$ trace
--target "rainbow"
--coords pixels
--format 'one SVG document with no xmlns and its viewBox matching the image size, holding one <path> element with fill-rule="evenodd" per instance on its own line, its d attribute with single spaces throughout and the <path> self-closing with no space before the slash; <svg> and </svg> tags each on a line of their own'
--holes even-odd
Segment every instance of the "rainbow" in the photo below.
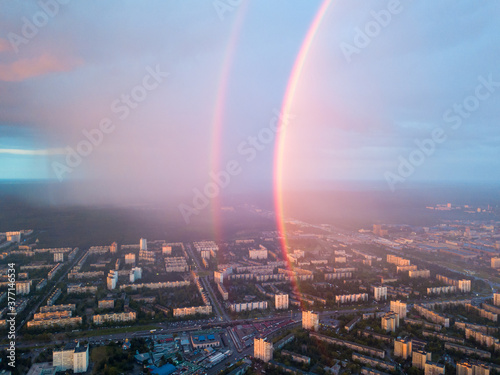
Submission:
<svg viewBox="0 0 500 375">
<path fill-rule="evenodd" d="M 289 259 L 288 254 L 289 249 L 286 232 L 286 222 L 284 210 L 283 183 L 285 146 L 286 142 L 286 135 L 285 122 L 292 106 L 302 71 L 312 44 L 323 20 L 328 10 L 332 0 L 324 0 L 321 4 L 308 30 L 297 55 L 288 81 L 282 105 L 280 121 L 275 144 L 274 167 L 274 192 L 275 212 L 278 232 L 280 239 L 280 245 L 283 258 L 286 261 L 288 270 L 293 270 L 293 266 Z M 300 296 L 300 289 L 298 281 L 296 279 L 292 281 L 292 287 Z M 306 309 L 302 298 L 300 302 L 302 310 Z"/>
<path fill-rule="evenodd" d="M 311 46 L 330 5 L 333 0 L 323 0 L 308 30 L 297 55 L 289 78 L 282 105 L 278 128 L 277 136 L 275 144 L 274 165 L 274 195 L 277 226 L 280 237 L 280 246 L 283 257 L 287 264 L 287 269 L 294 270 L 288 256 L 283 198 L 283 175 L 284 155 L 286 136 L 284 129 L 286 119 L 292 105 L 302 70 Z M 213 171 L 218 171 L 221 167 L 222 134 L 224 122 L 224 117 L 230 73 L 233 65 L 237 42 L 242 29 L 249 1 L 246 1 L 234 22 L 233 31 L 229 40 L 220 76 L 212 122 L 212 151 L 210 165 Z M 214 227 L 215 240 L 222 239 L 222 228 L 220 214 L 221 200 L 218 196 L 212 203 L 212 215 Z M 298 291 L 297 280 L 292 280 L 292 288 Z"/>
<path fill-rule="evenodd" d="M 274 195 L 276 219 L 278 231 L 281 239 L 281 249 L 284 259 L 288 259 L 285 216 L 284 211 L 283 186 L 284 158 L 286 139 L 286 133 L 284 120 L 289 113 L 293 103 L 298 83 L 311 46 L 323 20 L 328 10 L 332 0 L 324 0 L 320 6 L 307 32 L 293 66 L 287 85 L 281 110 L 281 117 L 278 129 L 281 129 L 277 134 L 275 145 L 274 166 Z"/>
<path fill-rule="evenodd" d="M 237 43 L 239 39 L 248 7 L 249 1 L 244 1 L 238 10 L 236 18 L 233 22 L 232 31 L 227 45 L 220 75 L 211 125 L 212 133 L 211 141 L 212 149 L 209 168 L 214 172 L 218 172 L 221 168 L 222 135 L 224 124 L 225 105 L 227 100 L 227 93 L 229 84 L 229 80 L 237 48 Z M 212 199 L 212 218 L 215 240 L 222 240 L 222 229 L 220 213 L 222 205 L 220 195 Z"/>
</svg>

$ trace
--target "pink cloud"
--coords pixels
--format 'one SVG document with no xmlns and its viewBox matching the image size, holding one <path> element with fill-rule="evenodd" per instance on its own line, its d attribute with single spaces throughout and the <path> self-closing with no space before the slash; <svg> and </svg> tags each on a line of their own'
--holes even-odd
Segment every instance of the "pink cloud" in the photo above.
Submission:
<svg viewBox="0 0 500 375">
<path fill-rule="evenodd" d="M 8 41 L 2 38 L 0 38 L 0 53 L 3 52 L 7 51 L 11 49 L 11 47 Z"/>
<path fill-rule="evenodd" d="M 78 59 L 62 59 L 46 53 L 42 55 L 32 58 L 28 58 L 17 60 L 13 62 L 4 64 L 0 64 L 0 80 L 13 82 L 22 81 L 30 78 L 37 77 L 52 73 L 62 72 L 66 72 L 71 70 L 82 63 L 82 61 Z"/>
</svg>

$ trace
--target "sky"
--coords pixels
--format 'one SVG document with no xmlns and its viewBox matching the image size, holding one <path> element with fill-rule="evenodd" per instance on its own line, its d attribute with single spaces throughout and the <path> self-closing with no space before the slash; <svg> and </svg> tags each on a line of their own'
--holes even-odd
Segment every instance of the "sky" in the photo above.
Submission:
<svg viewBox="0 0 500 375">
<path fill-rule="evenodd" d="M 453 182 L 498 182 L 500 133 L 497 123 L 500 105 L 500 53 L 498 46 L 500 2 L 494 1 L 368 1 L 360 2 L 338 1 L 231 0 L 197 1 L 16 1 L 0 0 L 0 180 L 73 182 L 85 187 L 85 199 L 130 200 L 143 196 L 158 197 L 187 192 L 212 198 L 209 184 L 217 181 L 219 190 L 243 191 L 272 189 L 278 177 L 284 189 L 313 188 L 338 181 L 381 181 L 390 191 L 418 181 Z M 301 71 L 294 70 L 302 51 Z M 290 81 L 296 83 L 294 94 L 290 95 Z M 277 178 L 276 165 L 283 167 Z"/>
</svg>

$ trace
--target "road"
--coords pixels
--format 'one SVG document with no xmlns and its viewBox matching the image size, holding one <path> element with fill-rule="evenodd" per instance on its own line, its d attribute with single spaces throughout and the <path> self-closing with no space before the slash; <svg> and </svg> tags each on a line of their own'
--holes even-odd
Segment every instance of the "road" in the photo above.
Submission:
<svg viewBox="0 0 500 375">
<path fill-rule="evenodd" d="M 220 319 L 223 321 L 229 321 L 231 320 L 229 316 L 226 312 L 224 308 L 221 306 L 213 289 L 210 283 L 208 276 L 200 278 L 200 279 L 205 290 L 207 291 L 213 307 L 217 312 L 219 320 Z"/>
</svg>

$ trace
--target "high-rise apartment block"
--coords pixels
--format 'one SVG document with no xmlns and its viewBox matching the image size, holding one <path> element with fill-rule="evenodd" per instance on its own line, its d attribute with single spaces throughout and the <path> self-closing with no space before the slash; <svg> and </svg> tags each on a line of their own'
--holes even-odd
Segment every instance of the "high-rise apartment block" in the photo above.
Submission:
<svg viewBox="0 0 500 375">
<path fill-rule="evenodd" d="M 404 339 L 399 339 L 399 338 L 394 340 L 394 356 L 399 357 L 403 359 L 405 359 L 409 358 L 412 354 L 412 342 L 411 340 L 406 338 Z"/>
<path fill-rule="evenodd" d="M 422 370 L 424 370 L 426 362 L 431 361 L 431 353 L 423 350 L 412 351 L 412 366 Z"/>
<path fill-rule="evenodd" d="M 275 294 L 275 308 L 278 309 L 288 309 L 289 305 L 289 295 L 287 294 Z"/>
<path fill-rule="evenodd" d="M 19 295 L 26 295 L 30 294 L 30 290 L 32 282 L 31 280 L 25 281 L 20 281 L 18 280 L 15 285 L 16 285 L 16 294 Z"/>
<path fill-rule="evenodd" d="M 273 357 L 273 345 L 270 341 L 269 343 L 266 338 L 254 338 L 254 357 L 261 360 L 265 362 L 269 362 Z"/>
<path fill-rule="evenodd" d="M 61 349 L 53 349 L 53 365 L 56 369 L 57 372 L 62 371 L 71 370 L 75 373 L 83 373 L 88 370 L 89 362 L 89 346 L 82 346 L 78 343 L 75 345 L 74 343 L 70 343 Z"/>
<path fill-rule="evenodd" d="M 302 328 L 311 330 L 318 331 L 319 325 L 319 314 L 312 311 L 302 311 Z"/>
<path fill-rule="evenodd" d="M 493 298 L 493 304 L 496 306 L 500 306 L 500 293 L 494 293 Z"/>
<path fill-rule="evenodd" d="M 409 261 L 411 260 L 407 259 L 393 255 L 394 254 L 387 254 L 387 263 L 395 264 L 397 266 L 409 266 L 411 262 Z"/>
<path fill-rule="evenodd" d="M 500 269 L 500 257 L 495 257 L 491 258 L 491 268 L 496 269 Z"/>
<path fill-rule="evenodd" d="M 386 300 L 387 298 L 387 287 L 381 286 L 374 286 L 373 289 L 374 295 L 374 299 L 377 301 Z"/>
<path fill-rule="evenodd" d="M 250 249 L 249 252 L 249 258 L 252 259 L 267 259 L 268 257 L 268 251 L 266 248 L 261 245 L 259 249 Z"/>
<path fill-rule="evenodd" d="M 172 255 L 172 247 L 168 245 L 165 242 L 162 246 L 162 254 L 165 255 L 169 256 Z"/>
<path fill-rule="evenodd" d="M 396 301 L 391 301 L 390 304 L 390 311 L 392 311 L 398 314 L 399 319 L 401 320 L 407 316 L 407 304 L 398 300 Z"/>
<path fill-rule="evenodd" d="M 134 253 L 127 253 L 129 254 L 125 254 L 125 264 L 135 264 L 136 256 Z"/>
<path fill-rule="evenodd" d="M 107 277 L 107 288 L 111 290 L 115 289 L 118 281 L 118 272 L 115 270 L 110 270 L 110 271 Z"/>
<path fill-rule="evenodd" d="M 381 318 L 381 328 L 388 332 L 395 332 L 396 330 L 399 326 L 399 318 L 397 313 L 391 311 L 387 313 Z"/>
<path fill-rule="evenodd" d="M 476 361 L 466 360 L 468 361 L 457 362 L 456 367 L 456 375 L 490 375 L 490 367 L 485 364 L 474 362 Z"/>
</svg>

